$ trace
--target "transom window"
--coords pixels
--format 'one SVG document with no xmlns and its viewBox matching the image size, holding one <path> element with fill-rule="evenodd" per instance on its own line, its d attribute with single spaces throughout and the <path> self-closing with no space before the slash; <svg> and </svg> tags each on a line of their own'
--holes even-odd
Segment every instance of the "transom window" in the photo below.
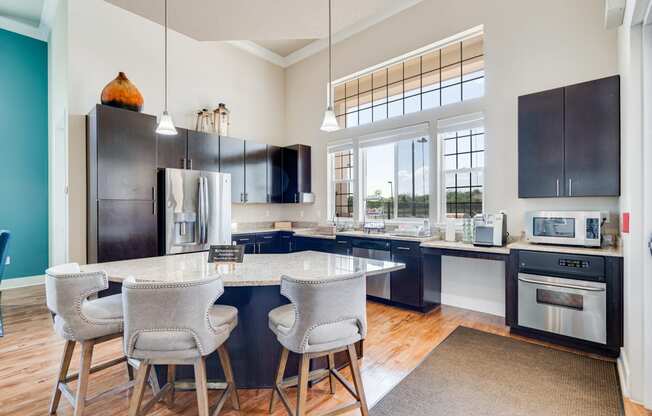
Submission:
<svg viewBox="0 0 652 416">
<path fill-rule="evenodd" d="M 470 217 L 483 212 L 484 182 L 484 157 L 485 145 L 484 126 L 441 133 L 439 137 L 441 143 L 442 159 L 442 169 L 444 188 L 444 210 L 446 218 L 459 218 Z"/>
<path fill-rule="evenodd" d="M 427 52 L 373 71 L 334 86 L 334 102 L 337 119 L 341 128 L 353 127 L 377 121 L 480 97 L 484 95 L 484 59 L 483 34 L 478 34 L 471 37 Z"/>
</svg>

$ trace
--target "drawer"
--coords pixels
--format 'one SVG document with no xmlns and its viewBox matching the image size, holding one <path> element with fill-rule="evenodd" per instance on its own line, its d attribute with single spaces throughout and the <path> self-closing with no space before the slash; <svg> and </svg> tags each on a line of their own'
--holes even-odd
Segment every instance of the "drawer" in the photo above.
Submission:
<svg viewBox="0 0 652 416">
<path fill-rule="evenodd" d="M 233 235 L 232 236 L 232 241 L 237 243 L 235 244 L 250 244 L 255 243 L 256 238 L 255 234 L 235 234 Z"/>
<path fill-rule="evenodd" d="M 420 242 L 398 241 L 393 240 L 391 243 L 391 251 L 393 255 L 410 256 L 417 257 L 421 255 Z"/>
<path fill-rule="evenodd" d="M 258 233 L 255 235 L 255 239 L 257 243 L 268 243 L 272 242 L 278 238 L 278 234 L 275 232 L 271 232 L 267 233 Z"/>
</svg>

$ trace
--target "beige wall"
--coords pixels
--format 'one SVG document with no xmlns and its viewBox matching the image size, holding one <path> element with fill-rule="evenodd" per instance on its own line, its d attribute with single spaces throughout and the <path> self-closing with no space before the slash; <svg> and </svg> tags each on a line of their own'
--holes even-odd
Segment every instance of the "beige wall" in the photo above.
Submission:
<svg viewBox="0 0 652 416">
<path fill-rule="evenodd" d="M 284 110 L 284 69 L 225 43 L 199 42 L 171 30 L 169 34 L 169 109 L 177 125 L 189 128 L 195 126 L 194 112 L 203 107 L 216 107 L 219 102 L 225 102 L 231 111 L 231 135 L 273 144 L 283 144 L 285 139 Z M 99 100 L 101 89 L 120 71 L 124 71 L 140 90 L 145 99 L 144 112 L 158 115 L 163 109 L 163 28 L 159 25 L 100 0 L 69 0 L 69 106 L 72 121 L 87 113 Z M 85 243 L 79 240 L 85 233 L 85 225 L 77 219 L 85 215 L 84 181 L 70 179 L 69 208 L 70 259 L 81 261 L 85 260 Z M 233 206 L 233 221 L 262 221 L 288 218 L 282 206 L 272 205 L 252 206 Z M 85 150 L 77 147 L 84 145 L 84 128 L 70 130 L 69 144 L 70 172 L 83 172 Z"/>
<path fill-rule="evenodd" d="M 538 209 L 595 209 L 618 212 L 618 198 L 599 198 L 519 199 L 517 193 L 517 96 L 524 94 L 589 80 L 618 73 L 617 46 L 617 32 L 603 29 L 603 2 L 592 0 L 506 0 L 496 1 L 474 0 L 426 0 L 334 46 L 334 79 L 340 78 L 479 25 L 485 25 L 486 97 L 472 104 L 473 109 L 482 109 L 486 119 L 486 211 L 506 210 L 510 234 L 518 236 L 523 228 L 523 216 L 526 211 Z M 313 187 L 317 202 L 315 206 L 305 209 L 305 217 L 315 220 L 326 220 L 326 146 L 329 141 L 373 130 L 373 125 L 326 134 L 318 130 L 324 110 L 327 76 L 327 55 L 325 51 L 294 65 L 286 70 L 286 133 L 288 142 L 302 142 L 312 145 Z M 502 265 L 491 267 L 482 261 L 445 259 L 443 263 L 443 303 L 500 315 L 504 314 L 504 269 Z M 424 120 L 434 123 L 438 118 L 468 111 L 460 105 L 406 117 L 403 121 L 389 120 L 381 125 L 395 127 Z M 477 278 L 478 270 L 483 270 L 481 285 Z M 483 286 L 493 290 L 478 290 Z"/>
</svg>

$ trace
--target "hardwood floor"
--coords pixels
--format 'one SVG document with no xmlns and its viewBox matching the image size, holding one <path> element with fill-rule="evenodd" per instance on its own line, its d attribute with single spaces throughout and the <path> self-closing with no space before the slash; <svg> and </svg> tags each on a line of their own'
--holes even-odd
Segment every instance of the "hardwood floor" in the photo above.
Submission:
<svg viewBox="0 0 652 416">
<path fill-rule="evenodd" d="M 0 415 L 26 416 L 47 414 L 48 403 L 63 349 L 64 342 L 53 333 L 50 316 L 45 305 L 44 289 L 40 286 L 6 291 L 2 296 L 2 310 L 5 317 L 5 337 L 0 339 Z M 421 362 L 427 354 L 451 333 L 457 326 L 462 325 L 501 335 L 510 336 L 500 317 L 445 306 L 427 315 L 369 302 L 368 307 L 369 334 L 365 343 L 364 357 L 361 361 L 363 379 L 369 406 L 373 405 Z M 235 412 L 228 401 L 221 415 L 267 415 L 271 390 L 240 390 L 241 413 Z M 326 410 L 351 400 L 344 388 L 338 388 L 334 396 L 329 394 L 328 379 L 310 390 L 308 397 L 308 412 Z M 164 404 L 157 404 L 149 415 L 197 415 L 195 392 L 177 392 L 174 406 L 170 409 Z M 127 367 L 117 366 L 90 376 L 89 396 L 127 380 Z M 87 407 L 88 415 L 127 415 L 129 393 L 125 393 Z M 116 357 L 122 350 L 121 339 L 99 345 L 93 358 L 94 362 L 102 362 Z M 627 416 L 652 416 L 652 413 L 626 400 L 625 405 Z M 63 398 L 58 415 L 72 415 L 72 407 Z M 70 371 L 78 369 L 79 353 L 76 349 Z M 283 407 L 277 400 L 274 415 L 285 415 Z M 211 405 L 215 402 L 218 393 L 208 393 Z M 152 396 L 149 388 L 144 400 Z M 350 380 L 350 373 L 343 371 L 344 375 Z"/>
</svg>

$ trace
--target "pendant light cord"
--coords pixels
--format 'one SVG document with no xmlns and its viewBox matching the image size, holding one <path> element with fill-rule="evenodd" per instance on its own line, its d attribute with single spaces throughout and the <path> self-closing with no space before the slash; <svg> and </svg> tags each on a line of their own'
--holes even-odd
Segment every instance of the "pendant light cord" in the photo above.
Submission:
<svg viewBox="0 0 652 416">
<path fill-rule="evenodd" d="M 328 107 L 331 108 L 332 106 L 332 17 L 331 15 L 332 11 L 331 0 L 329 0 L 329 73 L 328 96 Z"/>
<path fill-rule="evenodd" d="M 167 72 L 168 61 L 167 52 L 168 48 L 167 33 L 168 32 L 167 28 L 168 24 L 167 12 L 168 12 L 167 0 L 165 0 L 165 8 L 164 17 L 165 21 L 164 44 L 164 110 L 166 113 L 168 108 L 167 97 L 167 90 L 168 86 L 167 85 L 168 81 Z"/>
</svg>

